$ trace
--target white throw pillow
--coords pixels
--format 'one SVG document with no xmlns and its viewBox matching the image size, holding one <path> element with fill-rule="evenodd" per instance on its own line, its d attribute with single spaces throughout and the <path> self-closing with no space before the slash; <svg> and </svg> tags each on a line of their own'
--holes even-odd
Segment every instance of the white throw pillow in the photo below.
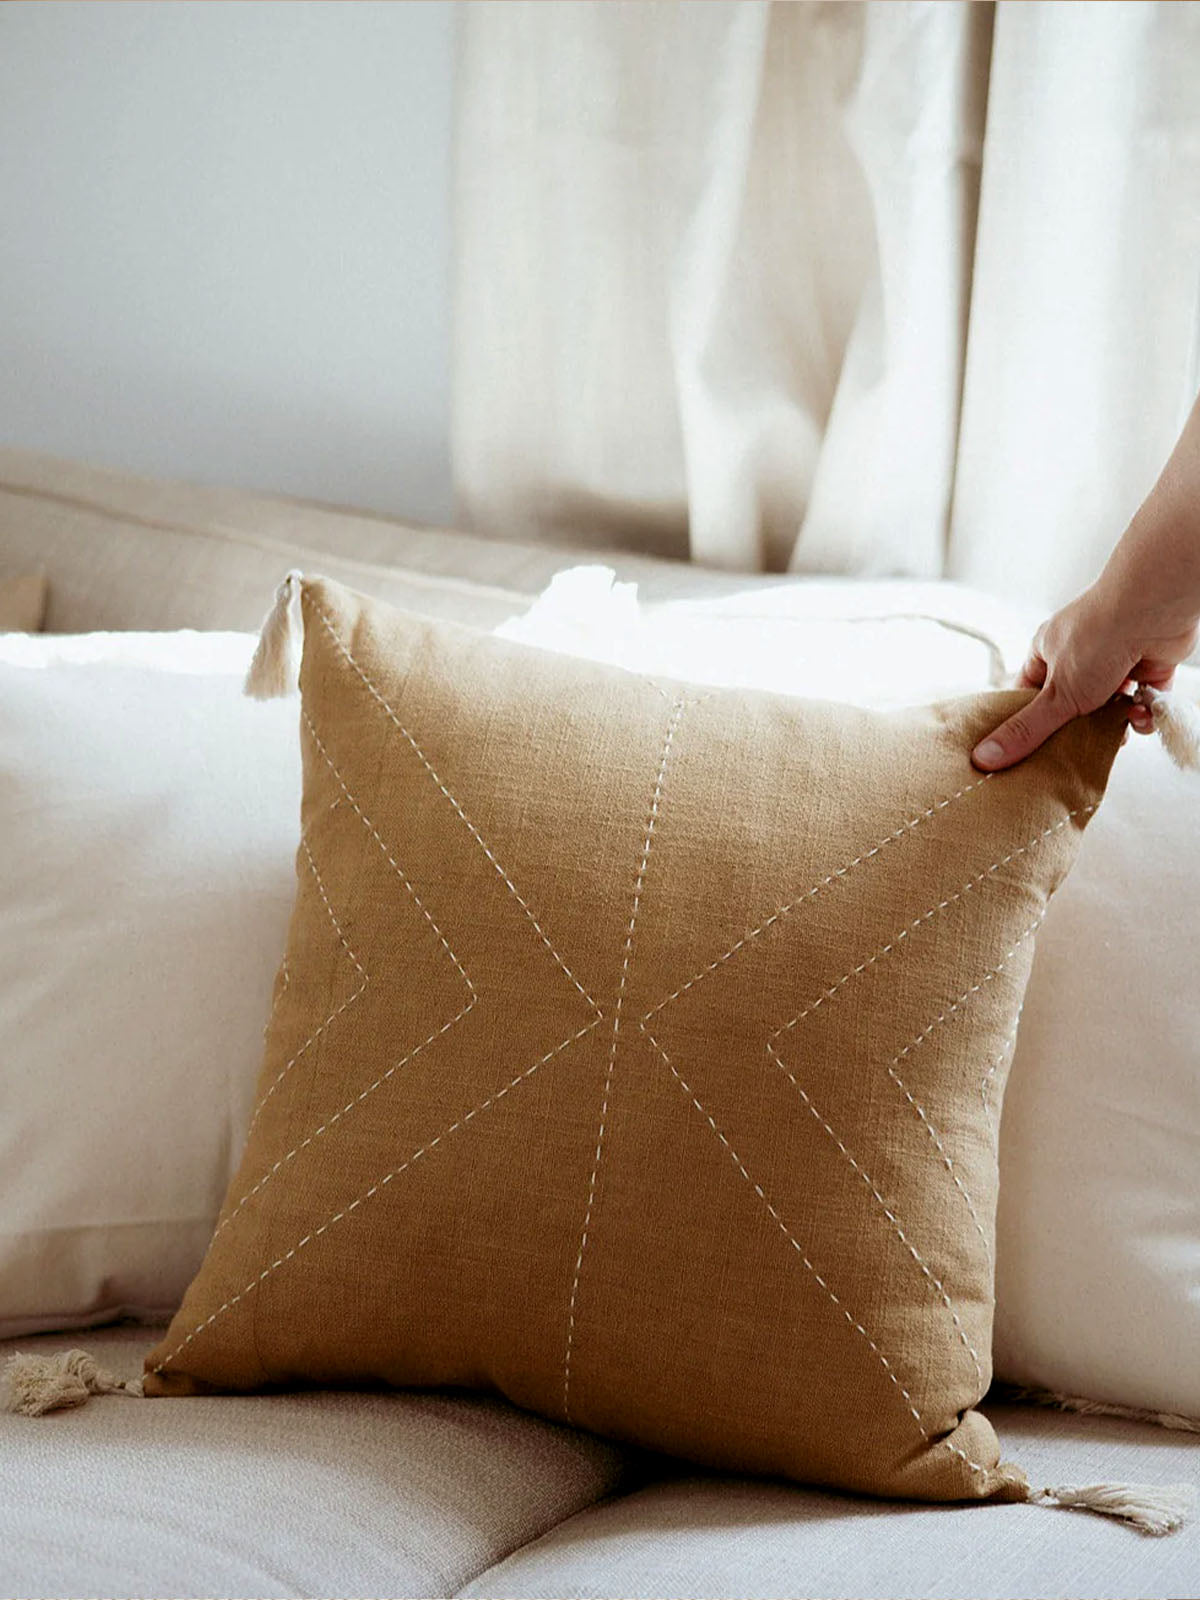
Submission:
<svg viewBox="0 0 1200 1600">
<path fill-rule="evenodd" d="M 263 1030 L 293 895 L 299 780 L 296 704 L 247 702 L 239 691 L 254 641 L 247 635 L 185 634 L 0 637 L 0 1337 L 102 1321 L 124 1313 L 170 1314 L 203 1257 L 249 1113 Z"/>
<path fill-rule="evenodd" d="M 1174 769 L 1158 739 L 1131 736 L 1115 763 L 1105 800 L 1085 835 L 1075 867 L 1057 896 L 1040 932 L 1002 1119 L 997 1252 L 996 1372 L 1005 1379 L 1067 1394 L 1200 1418 L 1200 778 Z M 1200 671 L 1180 672 L 1179 691 L 1200 701 Z"/>
</svg>

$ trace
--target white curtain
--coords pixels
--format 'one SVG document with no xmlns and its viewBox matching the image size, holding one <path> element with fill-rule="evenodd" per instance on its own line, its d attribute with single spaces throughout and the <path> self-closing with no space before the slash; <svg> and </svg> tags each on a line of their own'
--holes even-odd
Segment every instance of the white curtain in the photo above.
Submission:
<svg viewBox="0 0 1200 1600">
<path fill-rule="evenodd" d="M 1033 603 L 1053 604 L 1089 580 L 1158 471 L 1196 389 L 1200 285 L 1200 4 L 1110 3 L 673 3 L 669 0 L 502 0 L 463 7 L 458 119 L 454 458 L 462 514 L 475 529 L 518 537 L 628 544 L 731 568 L 954 577 Z"/>
</svg>

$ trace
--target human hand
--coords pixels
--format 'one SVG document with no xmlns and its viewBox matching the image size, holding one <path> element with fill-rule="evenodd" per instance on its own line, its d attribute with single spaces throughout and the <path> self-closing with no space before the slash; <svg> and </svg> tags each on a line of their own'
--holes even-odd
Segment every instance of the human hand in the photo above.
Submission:
<svg viewBox="0 0 1200 1600">
<path fill-rule="evenodd" d="M 1097 709 L 1119 693 L 1131 693 L 1139 683 L 1161 690 L 1170 689 L 1177 666 L 1197 647 L 1198 626 L 1168 609 L 1129 603 L 1119 587 L 1109 587 L 1104 577 L 1048 620 L 1037 631 L 1016 685 L 1040 690 L 1036 697 L 978 744 L 972 754 L 973 763 L 983 771 L 999 771 L 1023 760 L 1070 720 Z M 1148 707 L 1131 702 L 1127 714 L 1131 726 L 1139 733 L 1153 732 L 1153 717 Z"/>
</svg>

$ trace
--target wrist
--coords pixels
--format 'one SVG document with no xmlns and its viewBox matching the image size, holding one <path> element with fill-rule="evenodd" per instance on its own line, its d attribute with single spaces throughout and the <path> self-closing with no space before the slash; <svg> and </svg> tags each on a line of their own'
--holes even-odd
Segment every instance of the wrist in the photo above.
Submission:
<svg viewBox="0 0 1200 1600">
<path fill-rule="evenodd" d="M 1174 637 L 1195 627 L 1200 618 L 1200 526 L 1193 515 L 1169 518 L 1145 505 L 1129 525 L 1088 594 L 1090 604 L 1134 638 Z"/>
</svg>

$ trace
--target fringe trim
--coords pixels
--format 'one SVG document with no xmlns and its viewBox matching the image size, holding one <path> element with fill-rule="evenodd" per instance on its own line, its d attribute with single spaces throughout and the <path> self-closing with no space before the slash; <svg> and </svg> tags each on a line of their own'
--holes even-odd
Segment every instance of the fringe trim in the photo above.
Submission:
<svg viewBox="0 0 1200 1600">
<path fill-rule="evenodd" d="M 48 1356 L 18 1353 L 9 1358 L 0 1374 L 0 1405 L 5 1410 L 34 1417 L 58 1409 L 84 1405 L 93 1394 L 121 1394 L 136 1398 L 143 1398 L 142 1378 L 122 1379 L 100 1366 L 91 1355 L 80 1349 L 72 1349 Z"/>
<path fill-rule="evenodd" d="M 1166 1429 L 1200 1434 L 1200 1419 L 1181 1414 L 1120 1405 L 1033 1388 L 1002 1384 L 996 1384 L 989 1397 L 1001 1401 L 1027 1403 L 1084 1415 L 1107 1416 L 1153 1424 Z"/>
</svg>

